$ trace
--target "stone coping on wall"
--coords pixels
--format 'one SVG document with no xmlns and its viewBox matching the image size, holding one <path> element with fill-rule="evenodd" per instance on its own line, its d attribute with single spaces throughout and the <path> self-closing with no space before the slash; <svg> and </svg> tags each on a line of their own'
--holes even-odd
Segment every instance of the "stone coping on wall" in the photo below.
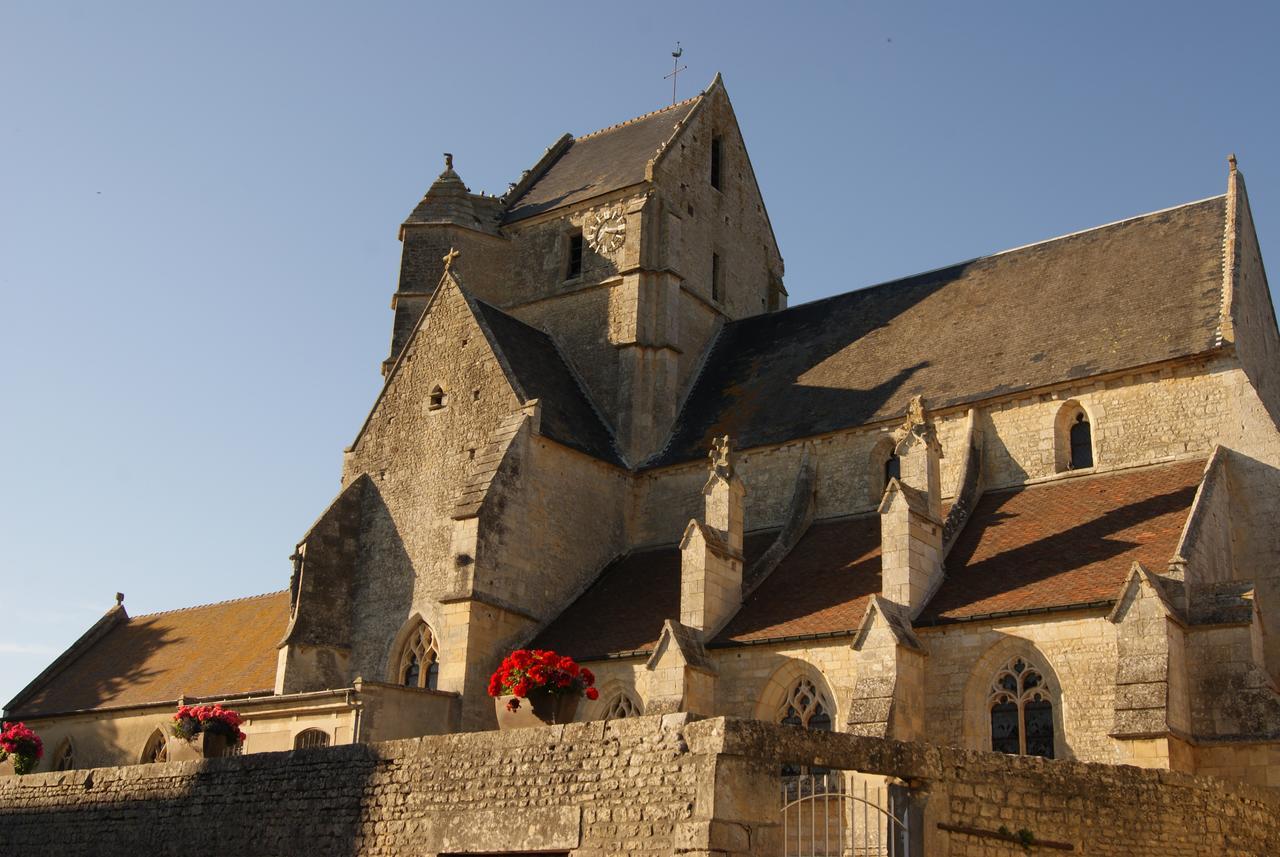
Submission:
<svg viewBox="0 0 1280 857">
<path fill-rule="evenodd" d="M 0 777 L 0 852 L 25 854 L 256 853 L 415 854 L 555 850 L 596 857 L 611 854 L 761 855 L 780 853 L 778 781 L 782 764 L 806 764 L 884 776 L 909 788 L 931 853 L 978 854 L 1014 831 L 1088 855 L 1280 854 L 1280 790 L 1170 771 L 1023 757 L 836 733 L 813 732 L 757 721 L 673 714 L 498 732 L 465 733 L 206 760 Z"/>
</svg>

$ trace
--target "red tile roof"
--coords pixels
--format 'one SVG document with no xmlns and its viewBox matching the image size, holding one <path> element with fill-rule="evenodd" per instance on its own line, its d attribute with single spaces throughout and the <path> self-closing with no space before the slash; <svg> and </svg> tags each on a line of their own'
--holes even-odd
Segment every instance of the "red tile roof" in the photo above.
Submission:
<svg viewBox="0 0 1280 857">
<path fill-rule="evenodd" d="M 589 589 L 573 603 L 532 641 L 532 647 L 553 649 L 580 659 L 636 651 L 650 651 L 656 643 L 665 619 L 679 619 L 680 573 L 681 554 L 677 544 L 629 553 L 611 563 Z M 744 541 L 744 556 L 748 567 L 767 549 L 777 534 L 777 530 L 748 534 Z"/>
<path fill-rule="evenodd" d="M 31 717 L 83 710 L 177 700 L 178 696 L 206 697 L 272 690 L 274 685 L 278 644 L 285 630 L 289 612 L 289 593 L 285 591 L 203 606 L 133 617 L 117 624 L 10 713 L 10 717 Z"/>
<path fill-rule="evenodd" d="M 879 515 L 814 523 L 783 561 L 747 599 L 743 607 L 716 639 L 717 643 L 748 642 L 855 629 L 861 621 L 870 596 L 881 591 Z"/>
<path fill-rule="evenodd" d="M 1070 477 L 1015 490 L 984 494 L 947 560 L 948 576 L 919 622 L 945 622 L 994 613 L 1085 605 L 1114 599 L 1135 559 L 1153 570 L 1163 568 L 1174 552 L 1205 464 L 1198 460 L 1098 475 Z M 713 642 L 724 645 L 854 631 L 860 623 L 870 596 L 880 590 L 880 523 L 877 514 L 864 517 L 816 522 Z M 544 630 L 532 644 L 587 658 L 653 649 L 665 618 L 678 618 L 680 553 L 674 545 L 629 554 L 610 565 L 592 587 Z M 775 538 L 777 530 L 749 534 L 745 547 L 748 568 Z"/>
<path fill-rule="evenodd" d="M 946 561 L 948 575 L 942 587 L 919 619 L 924 622 L 952 620 L 992 613 L 1085 604 L 1114 599 L 1135 559 L 1154 572 L 1165 568 L 1173 554 L 1203 472 L 1204 461 L 1198 460 L 1092 476 L 1067 478 L 1018 490 L 994 492 L 982 496 Z"/>
</svg>

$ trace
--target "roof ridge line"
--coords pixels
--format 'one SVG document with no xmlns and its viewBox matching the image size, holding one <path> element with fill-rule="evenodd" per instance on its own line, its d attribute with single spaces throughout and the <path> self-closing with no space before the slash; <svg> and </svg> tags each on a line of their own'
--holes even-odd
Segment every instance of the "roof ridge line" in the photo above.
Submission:
<svg viewBox="0 0 1280 857">
<path fill-rule="evenodd" d="M 667 111 L 686 105 L 702 97 L 702 93 L 672 105 L 642 114 L 629 119 L 574 138 L 575 142 L 598 136 L 607 132 L 615 130 Z"/>
<path fill-rule="evenodd" d="M 1019 251 L 1083 235 L 1096 231 L 1224 198 L 1226 193 L 1212 196 L 1140 214 L 1076 231 L 954 262 L 887 280 L 862 286 L 789 306 L 784 309 L 725 321 L 725 327 L 766 317 L 779 315 L 798 309 L 845 297 L 852 294 L 895 285 L 911 280 Z"/>
<path fill-rule="evenodd" d="M 130 616 L 128 621 L 178 613 L 242 602 L 285 594 L 289 592 L 287 588 L 270 592 L 195 605 L 168 610 Z"/>
</svg>

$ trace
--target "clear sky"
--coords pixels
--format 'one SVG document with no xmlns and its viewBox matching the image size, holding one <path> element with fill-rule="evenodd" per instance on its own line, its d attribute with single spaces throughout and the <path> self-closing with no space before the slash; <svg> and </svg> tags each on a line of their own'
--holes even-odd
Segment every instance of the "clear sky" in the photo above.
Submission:
<svg viewBox="0 0 1280 857">
<path fill-rule="evenodd" d="M 0 494 L 0 704 L 9 698 L 103 613 L 121 590 L 133 615 L 285 588 L 294 544 L 337 491 L 341 457 L 377 393 L 392 320 L 389 304 L 400 255 L 395 230 L 439 171 L 446 150 L 470 188 L 499 194 L 563 132 L 585 133 L 669 103 L 670 52 L 678 38 L 685 48 L 679 96 L 689 97 L 723 71 L 782 250 L 792 304 L 1224 192 L 1227 153 L 1238 153 L 1273 276 L 1280 259 L 1278 4 L 1143 2 L 731 3 L 69 3 L 4 1 L 0 11 L 0 429 L 7 487 Z"/>
</svg>

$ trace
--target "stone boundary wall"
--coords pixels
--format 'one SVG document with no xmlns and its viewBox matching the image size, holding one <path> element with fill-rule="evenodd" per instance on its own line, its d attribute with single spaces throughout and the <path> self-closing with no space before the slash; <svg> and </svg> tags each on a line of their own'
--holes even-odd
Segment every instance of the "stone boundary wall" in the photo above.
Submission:
<svg viewBox="0 0 1280 857">
<path fill-rule="evenodd" d="M 110 768 L 0 778 L 0 853 L 31 855 L 231 854 L 236 855 L 422 855 L 506 852 L 565 852 L 600 857 L 628 854 L 781 855 L 777 777 L 782 762 L 819 764 L 892 777 L 909 784 L 922 813 L 928 857 L 1027 854 L 997 830 L 1028 830 L 1037 839 L 1069 845 L 1077 855 L 1280 855 L 1280 791 L 1170 772 L 1022 758 L 840 734 L 810 733 L 756 721 L 670 715 L 505 732 L 474 733 L 192 762 Z M 1060 853 L 1033 845 L 1030 853 Z"/>
</svg>

